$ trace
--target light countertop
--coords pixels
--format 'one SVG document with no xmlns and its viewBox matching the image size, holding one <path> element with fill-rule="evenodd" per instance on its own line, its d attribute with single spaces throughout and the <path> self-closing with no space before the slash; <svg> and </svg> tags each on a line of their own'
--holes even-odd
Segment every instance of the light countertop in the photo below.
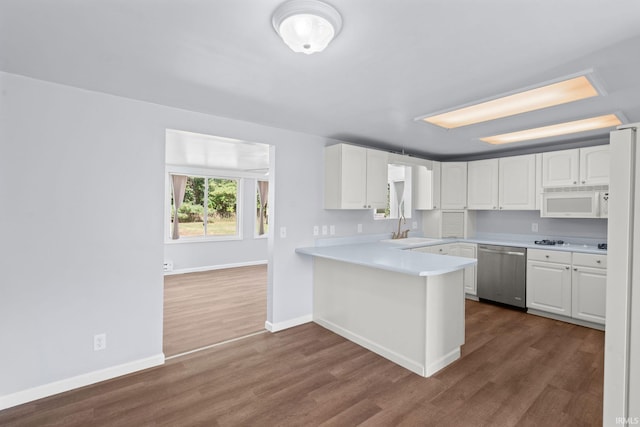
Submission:
<svg viewBox="0 0 640 427">
<path fill-rule="evenodd" d="M 538 249 L 606 255 L 608 251 L 597 248 L 597 244 L 604 241 L 597 239 L 570 238 L 523 235 L 501 234 L 486 234 L 467 239 L 429 239 L 425 241 L 410 238 L 405 241 L 384 242 L 386 236 L 363 236 L 326 239 L 316 242 L 316 246 L 312 247 L 296 248 L 297 253 L 314 256 L 412 275 L 423 276 L 430 276 L 443 274 L 462 269 L 477 263 L 476 259 L 445 255 L 440 255 L 408 250 L 415 248 L 457 242 L 521 247 L 531 249 Z M 536 245 L 534 241 L 543 239 L 559 239 L 569 243 L 561 245 Z"/>
<path fill-rule="evenodd" d="M 327 246 L 318 246 L 295 249 L 297 253 L 319 257 L 402 273 L 411 275 L 424 276 L 430 276 L 439 275 L 459 270 L 477 263 L 477 259 L 453 256 L 432 254 L 411 251 L 405 246 L 391 243 L 372 242 L 343 244 Z"/>
</svg>

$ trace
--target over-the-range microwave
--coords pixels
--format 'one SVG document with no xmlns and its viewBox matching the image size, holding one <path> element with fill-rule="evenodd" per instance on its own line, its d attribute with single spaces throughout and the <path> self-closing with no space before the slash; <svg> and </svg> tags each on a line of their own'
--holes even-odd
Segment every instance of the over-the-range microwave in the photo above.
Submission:
<svg viewBox="0 0 640 427">
<path fill-rule="evenodd" d="M 609 195 L 608 191 L 553 191 L 543 193 L 542 198 L 542 202 L 541 217 L 570 218 L 608 218 L 608 201 Z"/>
</svg>

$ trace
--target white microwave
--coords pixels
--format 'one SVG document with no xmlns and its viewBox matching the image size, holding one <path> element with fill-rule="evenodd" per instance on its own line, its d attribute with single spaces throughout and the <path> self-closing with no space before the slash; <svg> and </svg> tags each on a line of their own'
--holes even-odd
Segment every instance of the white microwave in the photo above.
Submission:
<svg viewBox="0 0 640 427">
<path fill-rule="evenodd" d="M 561 191 L 559 192 L 545 192 L 542 196 L 542 202 L 541 217 L 570 218 L 608 218 L 608 201 L 609 195 L 608 191 Z"/>
</svg>

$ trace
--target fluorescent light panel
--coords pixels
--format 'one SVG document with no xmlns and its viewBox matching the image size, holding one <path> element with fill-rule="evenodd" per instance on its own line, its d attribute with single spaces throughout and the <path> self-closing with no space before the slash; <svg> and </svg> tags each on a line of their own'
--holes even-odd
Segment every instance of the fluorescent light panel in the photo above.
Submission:
<svg viewBox="0 0 640 427">
<path fill-rule="evenodd" d="M 503 144 L 543 138 L 569 134 L 612 127 L 622 124 L 619 118 L 614 114 L 609 114 L 596 117 L 568 122 L 531 129 L 492 136 L 481 138 L 481 140 L 490 144 Z"/>
<path fill-rule="evenodd" d="M 600 95 L 585 75 L 570 79 L 488 101 L 421 119 L 427 122 L 444 128 L 451 129 L 510 116 L 584 99 Z"/>
</svg>

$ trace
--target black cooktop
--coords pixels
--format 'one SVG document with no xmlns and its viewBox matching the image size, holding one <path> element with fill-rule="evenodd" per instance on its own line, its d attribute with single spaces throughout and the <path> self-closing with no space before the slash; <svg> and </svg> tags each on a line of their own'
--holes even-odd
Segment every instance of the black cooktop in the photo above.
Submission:
<svg viewBox="0 0 640 427">
<path fill-rule="evenodd" d="M 556 245 L 556 244 L 560 245 L 564 244 L 564 241 L 562 240 L 551 240 L 543 239 L 545 240 L 534 241 L 535 244 L 542 245 Z"/>
</svg>

